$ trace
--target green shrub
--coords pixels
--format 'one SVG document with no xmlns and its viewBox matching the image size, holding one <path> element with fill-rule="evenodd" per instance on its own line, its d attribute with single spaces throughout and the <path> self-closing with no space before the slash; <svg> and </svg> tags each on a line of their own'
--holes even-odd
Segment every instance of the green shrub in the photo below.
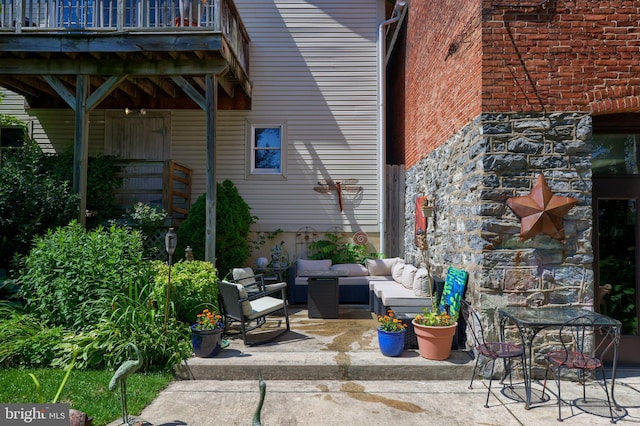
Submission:
<svg viewBox="0 0 640 426">
<path fill-rule="evenodd" d="M 78 197 L 72 193 L 72 189 L 68 183 L 59 180 L 48 174 L 42 165 L 43 155 L 37 146 L 27 145 L 23 149 L 5 153 L 0 163 L 0 268 L 7 268 L 14 254 L 25 254 L 29 251 L 33 238 L 44 233 L 47 229 L 66 224 L 78 214 Z"/>
<path fill-rule="evenodd" d="M 142 242 L 139 232 L 113 226 L 109 229 L 99 228 L 93 231 L 87 231 L 74 221 L 67 226 L 49 232 L 43 237 L 37 239 L 34 247 L 25 259 L 19 278 L 21 285 L 20 295 L 25 299 L 28 312 L 33 313 L 38 320 L 49 326 L 61 326 L 75 330 L 81 330 L 92 326 L 111 309 L 110 302 L 114 295 L 121 294 L 132 296 L 138 294 L 139 288 L 149 280 L 147 265 L 142 258 Z"/>
<path fill-rule="evenodd" d="M 366 245 L 360 245 L 350 242 L 343 242 L 343 235 L 336 233 L 327 233 L 325 240 L 318 240 L 309 244 L 309 250 L 313 253 L 307 257 L 310 259 L 332 259 L 332 264 L 347 263 L 364 263 L 365 259 L 370 258 L 376 258 L 380 255 L 374 252 L 368 253 Z"/>
<path fill-rule="evenodd" d="M 135 343 L 141 352 L 143 363 L 140 371 L 170 371 L 184 359 L 188 358 L 192 352 L 189 329 L 187 325 L 170 317 L 165 331 L 163 317 L 158 315 L 156 309 L 151 309 L 141 300 L 132 299 L 125 296 L 119 296 L 112 300 L 112 309 L 109 317 L 101 320 L 92 327 L 78 333 L 65 333 L 60 346 L 62 354 L 53 362 L 53 366 L 65 367 L 73 358 L 73 353 L 77 354 L 76 369 L 90 369 L 101 368 L 116 369 L 128 356 L 124 346 L 130 342 Z"/>
<path fill-rule="evenodd" d="M 254 220 L 250 213 L 250 208 L 241 196 L 233 183 L 229 179 L 217 185 L 216 232 L 216 266 L 219 271 L 223 271 L 222 276 L 231 268 L 244 265 L 251 252 L 251 243 L 248 238 L 250 227 Z M 177 230 L 178 242 L 177 253 L 184 253 L 186 246 L 190 246 L 196 259 L 204 260 L 205 250 L 206 220 L 206 197 L 203 193 L 192 206 L 186 219 Z"/>
<path fill-rule="evenodd" d="M 100 155 L 88 158 L 87 173 L 87 210 L 95 212 L 95 216 L 88 218 L 88 226 L 93 227 L 108 218 L 112 218 L 115 212 L 115 194 L 114 190 L 122 186 L 123 180 L 116 175 L 118 168 L 115 163 L 118 159 L 114 156 Z M 59 154 L 46 156 L 41 160 L 45 170 L 59 181 L 71 184 L 73 180 L 73 149 Z"/>
<path fill-rule="evenodd" d="M 206 307 L 213 311 L 220 312 L 218 304 L 218 278 L 216 269 L 211 263 L 195 260 L 190 262 L 183 261 L 172 265 L 171 274 L 171 287 L 170 300 L 174 310 L 176 319 L 189 324 L 195 323 L 196 315 Z M 153 262 L 156 271 L 154 293 L 159 311 L 164 312 L 169 269 L 167 264 L 160 262 Z"/>
<path fill-rule="evenodd" d="M 125 213 L 120 219 L 108 221 L 112 224 L 128 227 L 133 229 L 137 229 L 141 232 L 143 240 L 144 256 L 148 260 L 155 259 L 166 260 L 167 255 L 165 249 L 164 235 L 167 231 L 164 227 L 165 220 L 169 215 L 164 209 L 139 202 L 133 207 L 133 211 Z M 158 233 L 162 233 L 163 237 L 158 239 Z"/>
<path fill-rule="evenodd" d="M 57 347 L 61 341 L 63 331 L 61 327 L 47 328 L 37 321 L 30 315 L 20 313 L 10 308 L 0 308 L 0 366 L 5 367 L 26 367 L 31 368 L 36 367 L 49 366 L 57 356 Z"/>
</svg>

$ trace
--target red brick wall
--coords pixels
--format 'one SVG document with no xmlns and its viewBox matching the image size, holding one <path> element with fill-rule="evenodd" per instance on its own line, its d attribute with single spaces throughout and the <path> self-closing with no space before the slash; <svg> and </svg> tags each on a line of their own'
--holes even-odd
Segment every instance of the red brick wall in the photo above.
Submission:
<svg viewBox="0 0 640 426">
<path fill-rule="evenodd" d="M 405 69 L 405 165 L 409 168 L 481 113 L 481 0 L 415 0 L 410 3 L 408 12 Z"/>
<path fill-rule="evenodd" d="M 599 114 L 623 112 L 640 112 L 640 1 L 634 0 L 521 0 L 445 0 L 439 1 L 415 0 L 410 3 L 407 25 L 405 65 L 405 84 L 404 153 L 398 150 L 407 168 L 415 164 L 482 112 L 555 112 L 578 111 Z M 519 4 L 533 7 L 514 7 Z M 393 145 L 394 136 L 388 138 Z"/>
<path fill-rule="evenodd" d="M 640 82 L 640 2 L 636 0 L 582 0 L 568 1 L 550 0 L 541 7 L 516 8 L 496 7 L 495 4 L 540 4 L 542 0 L 516 2 L 504 0 L 483 0 L 483 55 L 482 102 L 484 112 L 521 111 L 553 112 L 558 111 L 585 111 L 595 113 L 630 111 L 640 111 L 638 99 Z"/>
</svg>

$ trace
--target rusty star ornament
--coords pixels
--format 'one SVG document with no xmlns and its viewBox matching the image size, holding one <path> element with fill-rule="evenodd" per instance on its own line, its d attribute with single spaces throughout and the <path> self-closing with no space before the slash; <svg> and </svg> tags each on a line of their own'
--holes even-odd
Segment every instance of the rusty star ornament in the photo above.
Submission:
<svg viewBox="0 0 640 426">
<path fill-rule="evenodd" d="M 578 202 L 576 198 L 554 195 L 551 191 L 543 175 L 541 173 L 537 178 L 536 182 L 528 196 L 514 197 L 507 199 L 506 203 L 521 219 L 521 228 L 520 235 L 522 240 L 526 240 L 540 233 L 544 233 L 556 239 L 564 240 L 565 236 L 564 229 L 564 217 Z"/>
</svg>

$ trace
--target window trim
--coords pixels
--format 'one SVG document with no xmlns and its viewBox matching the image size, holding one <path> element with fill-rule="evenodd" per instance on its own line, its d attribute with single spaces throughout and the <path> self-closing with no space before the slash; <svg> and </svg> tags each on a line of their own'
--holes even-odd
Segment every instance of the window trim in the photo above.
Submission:
<svg viewBox="0 0 640 426">
<path fill-rule="evenodd" d="M 248 120 L 246 123 L 246 165 L 245 167 L 247 179 L 286 179 L 287 163 L 287 122 L 275 120 L 263 121 L 252 121 Z M 280 144 L 280 170 L 272 172 L 265 170 L 260 170 L 255 168 L 255 130 L 263 128 L 279 128 L 281 137 Z"/>
</svg>

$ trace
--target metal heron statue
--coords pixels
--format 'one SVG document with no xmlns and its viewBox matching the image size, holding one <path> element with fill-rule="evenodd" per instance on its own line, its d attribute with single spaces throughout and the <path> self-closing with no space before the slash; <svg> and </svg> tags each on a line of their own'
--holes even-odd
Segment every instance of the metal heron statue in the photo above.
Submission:
<svg viewBox="0 0 640 426">
<path fill-rule="evenodd" d="M 131 342 L 126 345 L 130 358 L 133 354 L 131 353 L 135 351 L 136 359 L 134 360 L 130 359 L 124 362 L 117 370 L 110 381 L 108 387 L 110 391 L 114 391 L 116 388 L 118 383 L 120 383 L 120 394 L 122 413 L 123 424 L 129 425 L 128 418 L 128 410 L 126 398 L 126 383 L 127 377 L 137 371 L 142 366 L 142 356 L 137 346 Z"/>
<path fill-rule="evenodd" d="M 260 417 L 266 393 L 266 384 L 263 380 L 260 369 L 258 371 L 259 385 L 260 393 L 260 397 L 258 405 L 253 417 L 252 426 L 262 426 L 261 419 Z"/>
</svg>

